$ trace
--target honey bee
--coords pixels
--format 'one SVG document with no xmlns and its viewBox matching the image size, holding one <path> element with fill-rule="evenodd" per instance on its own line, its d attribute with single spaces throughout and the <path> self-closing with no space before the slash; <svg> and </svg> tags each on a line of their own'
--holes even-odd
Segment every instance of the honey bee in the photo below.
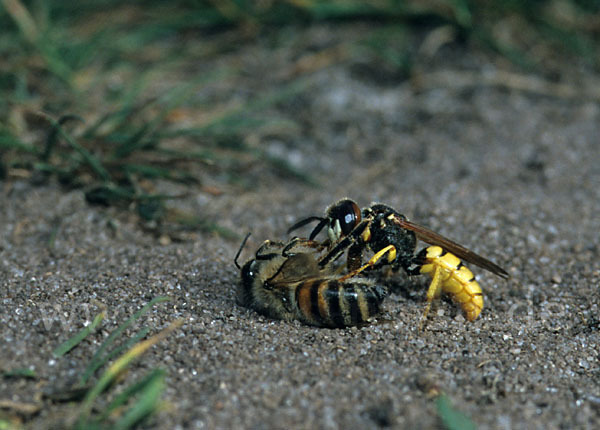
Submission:
<svg viewBox="0 0 600 430">
<path fill-rule="evenodd" d="M 327 239 L 320 244 L 329 251 L 319 261 L 319 265 L 326 266 L 336 260 L 347 250 L 346 268 L 350 271 L 356 270 L 361 266 L 364 251 L 370 251 L 376 253 L 391 246 L 382 259 L 368 266 L 374 269 L 388 264 L 396 272 L 401 268 L 409 275 L 429 274 L 432 280 L 427 292 L 427 306 L 424 312 L 423 321 L 427 316 L 433 300 L 439 298 L 442 292 L 448 293 L 461 307 L 469 321 L 476 320 L 483 308 L 483 299 L 482 290 L 469 269 L 461 263 L 461 258 L 505 279 L 509 277 L 508 273 L 496 264 L 455 242 L 422 226 L 409 221 L 406 217 L 387 205 L 381 204 L 374 204 L 361 210 L 355 202 L 349 199 L 343 199 L 328 207 L 325 217 L 312 216 L 299 221 L 289 229 L 288 233 L 314 221 L 319 221 L 309 236 L 309 240 L 314 240 L 321 230 L 327 226 Z M 417 238 L 433 246 L 427 247 L 415 255 Z"/>
<path fill-rule="evenodd" d="M 331 328 L 353 326 L 365 323 L 372 317 L 380 313 L 382 303 L 388 291 L 373 280 L 356 275 L 376 262 L 375 256 L 364 266 L 343 275 L 332 273 L 330 266 L 321 267 L 316 255 L 319 244 L 312 240 L 294 238 L 286 243 L 266 240 L 256 252 L 255 257 L 240 267 L 237 261 L 249 234 L 241 245 L 233 263 L 241 270 L 241 284 L 238 290 L 238 301 L 243 305 L 251 308 L 268 317 L 290 321 L 296 319 L 306 324 Z M 379 258 L 389 250 L 385 250 L 376 257 Z"/>
</svg>

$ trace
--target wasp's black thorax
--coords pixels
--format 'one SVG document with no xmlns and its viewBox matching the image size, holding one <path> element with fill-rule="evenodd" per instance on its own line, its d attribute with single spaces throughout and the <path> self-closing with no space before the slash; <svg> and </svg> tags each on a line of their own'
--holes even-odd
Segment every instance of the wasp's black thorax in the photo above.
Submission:
<svg viewBox="0 0 600 430">
<path fill-rule="evenodd" d="M 415 233 L 399 226 L 395 224 L 389 219 L 390 215 L 404 219 L 404 216 L 388 206 L 380 204 L 375 204 L 365 210 L 364 217 L 371 217 L 372 221 L 370 225 L 370 229 L 371 237 L 369 241 L 369 246 L 374 253 L 389 245 L 393 245 L 396 249 L 397 255 L 395 260 L 392 264 L 392 268 L 397 271 L 399 268 L 408 269 L 411 265 L 416 247 L 417 239 Z"/>
</svg>

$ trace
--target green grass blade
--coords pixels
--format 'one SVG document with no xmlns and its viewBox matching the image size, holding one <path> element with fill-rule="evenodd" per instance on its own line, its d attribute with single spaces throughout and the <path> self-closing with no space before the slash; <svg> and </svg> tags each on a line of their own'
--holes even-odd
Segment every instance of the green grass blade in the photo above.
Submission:
<svg viewBox="0 0 600 430">
<path fill-rule="evenodd" d="M 156 410 L 161 396 L 165 388 L 165 377 L 164 372 L 160 373 L 155 373 L 150 381 L 149 381 L 140 394 L 140 398 L 136 404 L 130 408 L 124 416 L 120 420 L 115 423 L 114 428 L 117 430 L 125 430 L 132 427 Z"/>
<path fill-rule="evenodd" d="M 16 369 L 2 372 L 2 376 L 5 378 L 18 378 L 35 379 L 38 377 L 35 371 L 31 369 L 25 368 L 18 368 L 20 369 Z"/>
<path fill-rule="evenodd" d="M 449 6 L 453 9 L 454 18 L 459 25 L 465 28 L 472 28 L 472 13 L 469 6 L 469 2 L 466 0 L 449 0 Z"/>
<path fill-rule="evenodd" d="M 61 219 L 60 217 L 56 217 L 52 222 L 50 231 L 48 239 L 46 243 L 48 249 L 53 250 L 55 245 L 56 238 L 60 229 L 61 225 Z"/>
<path fill-rule="evenodd" d="M 165 120 L 172 110 L 180 106 L 197 92 L 198 88 L 218 78 L 221 80 L 231 76 L 232 71 L 228 69 L 221 69 L 207 75 L 201 75 L 189 82 L 174 87 L 150 103 L 146 104 L 144 107 L 156 106 L 159 111 L 151 119 L 135 129 L 127 133 L 125 133 L 127 137 L 120 143 L 116 147 L 113 154 L 113 159 L 120 159 L 128 156 L 134 152 L 141 149 L 146 149 L 150 146 L 157 146 L 159 139 L 159 131 L 163 126 Z"/>
<path fill-rule="evenodd" d="M 105 316 L 105 312 L 103 311 L 95 317 L 92 323 L 88 326 L 83 329 L 77 334 L 60 345 L 53 351 L 53 356 L 57 358 L 62 356 L 79 344 L 82 340 L 86 337 L 98 326 Z"/>
<path fill-rule="evenodd" d="M 152 385 L 156 384 L 157 379 L 164 381 L 167 373 L 162 369 L 155 369 L 150 374 L 146 375 L 143 379 L 128 387 L 121 393 L 113 399 L 109 405 L 104 410 L 98 420 L 100 422 L 108 419 L 111 413 L 125 404 L 132 398 L 140 392 L 141 397 L 145 397 L 149 389 Z"/>
<path fill-rule="evenodd" d="M 222 134 L 229 135 L 239 129 L 239 124 L 245 121 L 253 121 L 247 117 L 249 113 L 263 110 L 270 106 L 288 99 L 306 90 L 310 83 L 310 79 L 296 79 L 284 87 L 275 89 L 260 97 L 246 104 L 232 108 L 225 112 L 220 116 L 195 130 L 201 131 L 206 135 L 217 135 Z"/>
<path fill-rule="evenodd" d="M 295 167 L 286 160 L 275 156 L 264 153 L 260 156 L 271 164 L 271 165 L 285 176 L 289 176 L 304 183 L 313 187 L 318 187 L 319 185 L 318 181 L 308 174 L 303 170 Z"/>
<path fill-rule="evenodd" d="M 44 60 L 49 71 L 50 71 L 67 83 L 70 83 L 72 71 L 63 61 L 56 45 L 52 45 L 42 32 L 41 33 L 38 25 L 22 2 L 18 0 L 1 0 L 4 8 L 15 22 L 21 33 L 24 39 L 36 49 Z"/>
<path fill-rule="evenodd" d="M 155 298 L 149 302 L 127 320 L 108 336 L 108 337 L 100 346 L 90 361 L 89 365 L 80 381 L 80 385 L 85 385 L 93 373 L 99 366 L 95 367 L 101 359 L 102 354 L 112 345 L 116 338 L 120 336 L 128 327 L 145 313 L 153 306 L 158 303 L 169 301 L 169 297 L 160 296 Z M 95 370 L 89 370 L 93 368 Z"/>
<path fill-rule="evenodd" d="M 150 123 L 143 123 L 137 130 L 133 130 L 131 135 L 128 136 L 122 143 L 118 145 L 113 154 L 113 159 L 119 159 L 124 158 L 130 155 L 137 150 L 146 149 L 150 141 L 146 137 L 149 133 L 150 127 Z"/>
<path fill-rule="evenodd" d="M 5 419 L 1 414 L 0 416 L 0 430 L 18 430 L 23 428 L 22 426 L 18 424 L 18 421 L 14 420 Z"/>
<path fill-rule="evenodd" d="M 148 339 L 138 343 L 120 357 L 107 369 L 93 388 L 89 390 L 82 404 L 78 427 L 82 428 L 86 428 L 85 424 L 88 420 L 92 409 L 93 404 L 96 399 L 115 379 L 118 375 L 128 367 L 131 363 L 145 352 L 152 346 L 166 338 L 172 332 L 178 328 L 183 324 L 183 320 L 177 320 L 170 325 L 165 329 Z"/>
<path fill-rule="evenodd" d="M 150 328 L 144 326 L 136 335 L 129 339 L 123 344 L 101 357 L 96 358 L 91 360 L 80 379 L 80 386 L 84 386 L 92 375 L 101 367 L 109 361 L 124 351 L 130 348 L 146 336 L 149 332 Z"/>
<path fill-rule="evenodd" d="M 52 73 L 70 87 L 72 87 L 72 81 L 73 71 L 62 59 L 59 51 L 59 47 L 51 42 L 49 42 L 43 38 L 40 38 L 35 45 L 37 49 L 46 62 L 47 68 Z"/>
<path fill-rule="evenodd" d="M 13 135 L 7 130 L 0 128 L 0 149 L 14 149 L 19 151 L 33 154 L 37 154 L 39 152 L 38 149 L 31 145 L 26 144 L 19 139 Z"/>
<path fill-rule="evenodd" d="M 57 131 L 59 136 L 63 138 L 69 144 L 73 150 L 75 150 L 98 176 L 102 181 L 110 181 L 110 176 L 107 170 L 103 166 L 99 159 L 96 157 L 85 148 L 77 143 L 69 134 L 64 131 L 59 122 L 48 116 L 45 116 L 46 118 Z"/>
<path fill-rule="evenodd" d="M 142 72 L 142 75 L 128 86 L 128 91 L 120 97 L 119 103 L 119 107 L 116 111 L 112 111 L 103 115 L 86 129 L 82 135 L 84 139 L 91 139 L 107 133 L 102 130 L 114 131 L 125 125 L 132 115 L 137 113 L 147 107 L 148 103 L 140 105 L 136 105 L 137 99 L 145 90 L 149 83 L 148 76 L 150 72 Z"/>
<path fill-rule="evenodd" d="M 56 145 L 58 138 L 59 130 L 55 127 L 53 127 L 47 137 L 44 152 L 41 154 L 40 159 L 45 162 L 48 160 L 53 150 Z M 67 122 L 73 120 L 77 120 L 83 122 L 84 120 L 80 117 L 76 115 L 65 115 L 60 118 L 57 122 L 59 126 L 63 126 Z"/>
<path fill-rule="evenodd" d="M 136 197 L 136 193 L 131 187 L 123 186 L 119 186 L 109 182 L 104 184 L 96 185 L 89 188 L 85 191 L 85 198 L 89 203 L 105 205 L 107 206 L 111 205 L 115 205 L 120 202 L 128 202 L 133 201 Z"/>
<path fill-rule="evenodd" d="M 122 169 L 129 173 L 135 173 L 147 178 L 162 178 L 176 181 L 189 183 L 192 182 L 198 182 L 196 178 L 191 174 L 184 171 L 154 166 L 131 163 L 126 163 L 120 166 Z"/>
<path fill-rule="evenodd" d="M 165 219 L 175 223 L 185 228 L 197 229 L 204 232 L 210 233 L 214 232 L 227 239 L 239 239 L 239 235 L 233 231 L 216 223 L 210 221 L 203 217 L 176 210 L 168 210 Z"/>
<path fill-rule="evenodd" d="M 476 430 L 477 428 L 474 422 L 462 412 L 453 407 L 450 401 L 446 395 L 442 394 L 436 398 L 436 405 L 439 417 L 442 421 L 445 428 L 449 430 Z"/>
<path fill-rule="evenodd" d="M 2 4 L 4 9 L 15 22 L 19 30 L 27 41 L 32 44 L 36 43 L 39 37 L 38 28 L 33 18 L 29 12 L 19 0 L 2 0 Z"/>
</svg>

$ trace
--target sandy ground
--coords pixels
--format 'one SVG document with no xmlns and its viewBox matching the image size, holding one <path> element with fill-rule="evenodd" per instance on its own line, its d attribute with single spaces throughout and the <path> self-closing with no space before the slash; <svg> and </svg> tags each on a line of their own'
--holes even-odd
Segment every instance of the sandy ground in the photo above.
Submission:
<svg viewBox="0 0 600 430">
<path fill-rule="evenodd" d="M 390 76 L 383 86 L 374 70 L 335 65 L 316 74 L 304 94 L 265 113 L 294 118 L 302 126 L 291 134 L 264 135 L 262 145 L 313 175 L 320 185 L 313 188 L 279 176 L 258 163 L 244 172 L 253 187 L 242 189 L 213 181 L 225 191 L 220 197 L 197 192 L 184 204 L 242 235 L 254 233 L 241 257 L 245 262 L 264 239 L 286 239 L 285 229 L 301 216 L 320 214 L 334 200 L 348 195 L 364 206 L 375 200 L 389 204 L 413 220 L 454 239 L 503 266 L 512 276 L 506 281 L 472 266 L 485 293 L 485 310 L 474 323 L 467 322 L 455 304 L 443 299 L 431 314 L 425 330 L 418 331 L 428 279 L 397 276 L 387 280 L 395 292 L 386 300 L 382 316 L 366 327 L 331 330 L 271 320 L 238 305 L 234 297 L 240 276 L 232 261 L 240 243 L 210 234 L 190 234 L 184 241 L 161 242 L 120 210 L 87 206 L 81 192 L 11 180 L 0 183 L 0 371 L 31 367 L 39 379 L 0 378 L 0 400 L 35 402 L 39 394 L 68 385 L 82 370 L 97 347 L 120 323 L 154 297 L 169 296 L 173 300 L 158 305 L 128 332 L 131 337 L 142 324 L 158 330 L 179 317 L 185 322 L 181 329 L 147 353 L 128 376 L 133 380 L 156 366 L 167 370 L 166 408 L 145 424 L 151 428 L 322 428 L 435 428 L 441 425 L 431 393 L 441 391 L 482 429 L 529 429 L 600 428 L 599 305 L 600 267 L 598 241 L 600 226 L 600 104 L 594 99 L 553 97 L 477 81 L 436 83 L 435 74 L 491 76 L 498 71 L 491 59 L 459 51 L 429 65 L 421 86 Z M 67 423 L 76 406 L 44 400 L 38 414 L 24 417 L 27 428 L 59 428 Z M 50 351 L 93 319 L 103 306 L 108 314 L 100 330 L 63 358 L 54 360 Z M 248 50 L 249 74 L 259 76 L 263 67 Z"/>
</svg>

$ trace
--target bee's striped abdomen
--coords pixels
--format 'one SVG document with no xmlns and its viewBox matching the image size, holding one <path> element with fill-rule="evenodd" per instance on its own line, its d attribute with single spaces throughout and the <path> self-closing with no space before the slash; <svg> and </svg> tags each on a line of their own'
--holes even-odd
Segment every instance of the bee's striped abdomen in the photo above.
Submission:
<svg viewBox="0 0 600 430">
<path fill-rule="evenodd" d="M 334 279 L 317 279 L 303 282 L 296 287 L 295 297 L 300 319 L 312 325 L 331 327 L 341 327 L 352 326 L 366 322 L 371 317 L 378 314 L 381 308 L 381 303 L 385 297 L 385 291 L 366 279 L 357 278 L 341 282 Z"/>
</svg>

